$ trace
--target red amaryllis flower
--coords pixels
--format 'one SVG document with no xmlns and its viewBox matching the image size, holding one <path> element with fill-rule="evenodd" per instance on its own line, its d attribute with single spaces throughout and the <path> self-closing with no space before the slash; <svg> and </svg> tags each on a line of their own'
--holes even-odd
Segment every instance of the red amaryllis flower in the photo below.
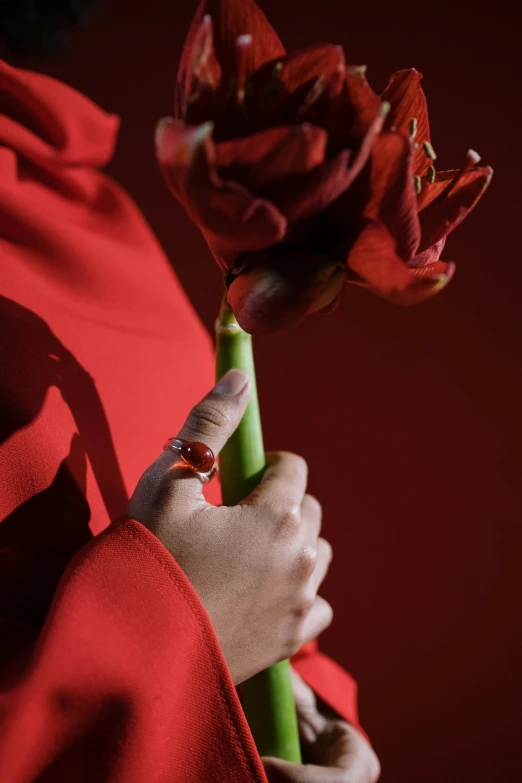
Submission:
<svg viewBox="0 0 522 783">
<path fill-rule="evenodd" d="M 360 223 L 361 230 L 347 257 L 348 269 L 359 277 L 350 281 L 369 288 L 391 301 L 401 304 L 412 304 L 427 298 L 443 288 L 453 275 L 454 264 L 439 260 L 448 234 L 458 226 L 478 201 L 489 184 L 493 173 L 490 167 L 477 167 L 480 158 L 473 150 L 468 151 L 464 167 L 458 170 L 437 172 L 434 165 L 436 158 L 431 142 L 426 100 L 420 85 L 422 74 L 412 69 L 395 73 L 381 97 L 390 103 L 391 108 L 387 118 L 385 131 L 375 140 L 369 165 L 364 207 Z M 341 211 L 350 205 L 340 205 Z"/>
<path fill-rule="evenodd" d="M 308 313 L 333 306 L 347 278 L 398 301 L 414 301 L 436 291 L 449 278 L 451 266 L 432 266 L 447 233 L 462 217 L 462 208 L 453 195 L 479 176 L 467 171 L 457 183 L 447 175 L 434 176 L 421 148 L 414 152 L 411 121 L 417 116 L 418 136 L 429 142 L 424 97 L 410 76 L 397 73 L 387 89 L 383 100 L 370 89 L 363 68 L 346 65 L 341 47 L 323 43 L 288 55 L 271 26 L 253 0 L 202 0 L 184 46 L 176 89 L 175 118 L 160 122 L 157 135 L 158 158 L 168 185 L 200 228 L 225 274 L 229 299 L 240 325 L 249 332 L 269 331 L 294 324 Z M 418 207 L 432 214 L 427 237 L 436 239 L 426 247 L 417 215 Z M 391 102 L 393 131 L 380 134 Z M 475 184 L 474 201 L 481 195 Z M 420 200 L 415 197 L 421 181 Z"/>
</svg>

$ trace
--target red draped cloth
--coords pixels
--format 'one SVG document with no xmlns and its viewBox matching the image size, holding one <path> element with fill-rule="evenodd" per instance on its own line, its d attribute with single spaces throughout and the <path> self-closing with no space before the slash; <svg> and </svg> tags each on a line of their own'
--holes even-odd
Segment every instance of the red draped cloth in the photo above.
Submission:
<svg viewBox="0 0 522 783">
<path fill-rule="evenodd" d="M 112 156 L 119 120 L 103 112 L 84 96 L 47 76 L 14 69 L 0 61 L 0 634 L 0 778 L 2 783 L 59 782 L 185 783 L 266 781 L 263 769 L 209 618 L 184 573 L 159 541 L 140 524 L 124 517 L 126 503 L 144 469 L 153 461 L 166 437 L 177 432 L 190 408 L 213 384 L 213 347 L 148 225 L 127 193 L 101 171 Z M 355 685 L 352 678 L 311 644 L 296 657 L 294 667 L 331 706 L 357 725 Z M 219 503 L 217 481 L 208 487 L 208 499 Z"/>
</svg>

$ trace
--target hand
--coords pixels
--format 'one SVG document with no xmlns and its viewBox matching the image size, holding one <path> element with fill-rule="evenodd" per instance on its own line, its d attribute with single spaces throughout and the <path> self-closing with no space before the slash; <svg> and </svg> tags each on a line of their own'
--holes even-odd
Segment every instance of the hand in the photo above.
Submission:
<svg viewBox="0 0 522 783">
<path fill-rule="evenodd" d="M 328 603 L 316 595 L 331 560 L 331 546 L 320 537 L 321 507 L 315 499 L 306 494 L 307 466 L 303 458 L 283 452 L 267 456 L 269 465 L 260 484 L 252 494 L 236 507 L 216 507 L 207 503 L 202 494 L 200 480 L 188 469 L 177 465 L 177 456 L 167 449 L 143 474 L 127 509 L 128 516 L 147 526 L 171 553 L 188 577 L 207 610 L 236 685 L 265 668 L 293 654 L 306 642 L 314 638 L 331 623 L 332 611 Z M 223 377 L 218 385 L 193 409 L 179 434 L 179 438 L 204 442 L 217 454 L 237 427 L 246 408 L 250 395 L 250 381 L 240 370 L 232 370 Z"/>
<path fill-rule="evenodd" d="M 380 767 L 377 757 L 369 744 L 354 727 L 333 715 L 327 716 L 319 711 L 314 693 L 299 676 L 292 670 L 293 686 L 303 751 L 312 763 L 302 765 L 271 758 L 263 758 L 266 773 L 270 783 L 375 783 L 380 775 Z"/>
</svg>

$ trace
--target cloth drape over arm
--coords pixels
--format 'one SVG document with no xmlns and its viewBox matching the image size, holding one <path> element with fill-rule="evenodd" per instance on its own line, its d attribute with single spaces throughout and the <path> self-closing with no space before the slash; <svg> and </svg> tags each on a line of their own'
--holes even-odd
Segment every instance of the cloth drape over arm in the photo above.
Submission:
<svg viewBox="0 0 522 783">
<path fill-rule="evenodd" d="M 155 537 L 138 523 L 124 518 L 126 504 L 142 471 L 154 460 L 166 438 L 178 430 L 192 405 L 206 393 L 213 381 L 213 349 L 209 339 L 143 216 L 126 192 L 100 170 L 112 157 L 119 122 L 76 91 L 48 77 L 0 64 L 0 778 L 3 783 L 114 782 L 138 783 L 266 780 L 207 613 L 179 567 Z M 295 658 L 296 669 L 338 712 L 357 724 L 355 685 L 352 679 L 311 645 Z M 214 481 L 206 491 L 209 501 L 219 503 L 219 485 Z"/>
</svg>

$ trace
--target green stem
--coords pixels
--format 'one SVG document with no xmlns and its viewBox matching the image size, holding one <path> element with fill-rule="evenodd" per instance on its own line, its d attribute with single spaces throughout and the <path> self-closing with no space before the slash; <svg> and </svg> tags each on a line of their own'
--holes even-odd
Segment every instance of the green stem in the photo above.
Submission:
<svg viewBox="0 0 522 783">
<path fill-rule="evenodd" d="M 265 458 L 256 382 L 251 336 L 240 328 L 229 306 L 224 302 L 216 326 L 216 373 L 218 380 L 231 368 L 241 369 L 249 375 L 252 385 L 251 399 L 239 426 L 220 454 L 220 472 L 223 501 L 224 505 L 234 505 L 248 495 L 260 481 L 265 468 Z M 291 681 L 289 661 L 283 661 L 256 675 L 241 686 L 243 707 L 260 755 L 272 756 L 299 763 L 301 758 L 297 721 Z"/>
</svg>

